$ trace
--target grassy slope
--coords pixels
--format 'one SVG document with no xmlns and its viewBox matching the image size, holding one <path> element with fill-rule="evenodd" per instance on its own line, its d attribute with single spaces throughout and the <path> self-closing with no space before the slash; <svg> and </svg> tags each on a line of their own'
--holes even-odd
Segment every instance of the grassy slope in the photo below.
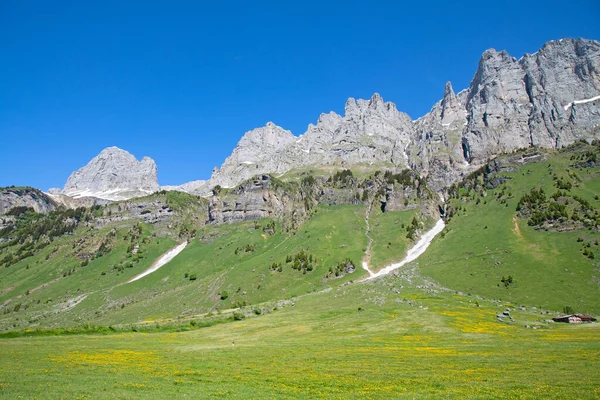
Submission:
<svg viewBox="0 0 600 400">
<path fill-rule="evenodd" d="M 282 234 L 278 226 L 276 235 L 270 236 L 262 230 L 270 221 L 251 222 L 217 227 L 210 226 L 198 232 L 205 240 L 195 240 L 174 260 L 159 270 L 133 283 L 123 284 L 132 277 L 149 267 L 153 261 L 176 244 L 172 239 L 152 237 L 149 225 L 144 228 L 144 236 L 148 237 L 149 243 L 143 244 L 144 258 L 137 264 L 120 272 L 113 269 L 113 265 L 128 260 L 126 250 L 131 241 L 123 239 L 128 228 L 118 229 L 110 253 L 92 261 L 86 267 L 80 267 L 81 260 L 73 258 L 73 243 L 86 236 L 88 243 L 97 243 L 107 236 L 111 228 L 92 231 L 80 228 L 75 235 L 60 238 L 37 255 L 0 271 L 0 301 L 8 301 L 12 304 L 22 303 L 21 309 L 2 316 L 0 323 L 6 328 L 15 325 L 22 327 L 29 322 L 46 326 L 67 326 L 83 322 L 103 325 L 134 322 L 203 313 L 216 308 L 227 309 L 243 302 L 254 304 L 264 301 L 288 298 L 360 277 L 365 272 L 359 267 L 355 273 L 336 279 L 324 279 L 330 267 L 349 257 L 358 266 L 366 246 L 364 211 L 362 206 L 320 207 L 313 217 L 293 235 Z M 305 273 L 293 269 L 285 261 L 288 255 L 293 256 L 303 250 L 317 258 L 315 270 Z M 86 298 L 71 310 L 66 310 L 64 302 L 86 294 Z M 282 272 L 270 271 L 269 267 L 274 263 L 282 263 Z M 223 290 L 229 293 L 228 299 L 220 300 L 219 295 Z M 62 274 L 74 268 L 77 272 L 66 277 Z M 196 281 L 185 277 L 185 273 L 196 276 Z M 244 251 L 246 245 L 253 247 L 253 251 Z M 49 260 L 44 258 L 56 248 Z"/>
<path fill-rule="evenodd" d="M 0 339 L 4 357 L 0 358 L 0 394 L 13 398 L 17 396 L 51 398 L 166 398 L 201 397 L 256 398 L 261 397 L 290 398 L 389 398 L 398 397 L 441 398 L 595 398 L 600 392 L 596 370 L 600 350 L 599 325 L 547 325 L 537 321 L 541 315 L 513 310 L 516 325 L 495 323 L 495 313 L 505 307 L 481 299 L 479 308 L 469 296 L 455 296 L 450 292 L 420 291 L 403 279 L 391 277 L 381 281 L 347 286 L 294 300 L 295 306 L 257 317 L 189 332 L 144 334 L 138 333 Z M 523 324 L 537 324 L 544 328 L 536 330 L 523 328 Z M 412 277 L 414 284 L 423 285 L 421 281 Z"/>
<path fill-rule="evenodd" d="M 65 236 L 56 240 L 38 254 L 0 271 L 0 283 L 2 290 L 0 301 L 7 304 L 9 309 L 14 310 L 14 306 L 21 303 L 21 309 L 1 316 L 0 323 L 5 327 L 20 320 L 19 325 L 28 320 L 33 323 L 60 325 L 69 325 L 89 319 L 102 304 L 87 300 L 90 303 L 74 312 L 63 312 L 66 306 L 65 301 L 87 294 L 91 300 L 95 293 L 101 295 L 146 269 L 161 254 L 174 245 L 174 241 L 167 238 L 151 238 L 150 243 L 140 245 L 143 256 L 138 263 L 134 263 L 132 268 L 126 268 L 120 272 L 114 269 L 114 265 L 129 261 L 126 251 L 131 242 L 124 236 L 129 232 L 128 228 L 119 229 L 112 241 L 112 252 L 90 261 L 88 265 L 81 266 L 82 260 L 73 256 L 74 248 L 72 244 L 86 237 L 86 245 L 91 249 L 97 248 L 99 243 L 107 237 L 111 228 L 91 231 L 87 228 L 82 227 L 71 236 Z M 150 237 L 149 227 L 145 226 L 143 236 Z M 74 269 L 71 275 L 63 276 Z"/>
<path fill-rule="evenodd" d="M 333 281 L 323 280 L 329 268 L 348 257 L 359 261 L 366 243 L 364 233 L 363 207 L 357 206 L 341 207 L 320 207 L 317 213 L 292 236 L 280 233 L 270 236 L 262 231 L 269 221 L 248 222 L 239 224 L 206 228 L 219 232 L 219 237 L 206 244 L 195 241 L 170 263 L 154 273 L 136 282 L 116 288 L 112 294 L 116 296 L 132 295 L 139 301 L 124 310 L 123 321 L 142 314 L 145 319 L 165 318 L 181 313 L 185 315 L 201 313 L 213 308 L 228 309 L 244 301 L 249 304 L 291 297 L 318 290 L 330 285 L 336 285 L 361 276 L 363 271 L 359 269 L 355 273 Z M 303 250 L 319 258 L 315 270 L 305 273 L 292 269 L 285 261 L 287 255 L 294 255 Z M 281 263 L 283 272 L 269 271 L 272 263 Z M 148 291 L 159 291 L 164 294 L 156 298 L 148 296 Z M 219 296 L 225 290 L 229 296 L 224 300 L 219 300 Z M 254 251 L 244 252 L 246 245 L 254 246 Z M 193 282 L 184 276 L 194 274 L 197 279 Z"/>
<path fill-rule="evenodd" d="M 374 272 L 394 262 L 400 261 L 405 255 L 409 247 L 414 244 L 406 237 L 407 233 L 406 227 L 410 224 L 414 216 L 418 214 L 418 210 L 388 212 L 383 213 L 376 209 L 370 219 L 371 235 L 373 239 L 372 252 L 370 267 Z"/>
<path fill-rule="evenodd" d="M 596 253 L 596 260 L 591 260 L 582 255 L 582 244 L 576 241 L 580 236 L 588 244 L 600 239 L 598 231 L 584 230 L 561 232 L 536 230 L 528 225 L 526 220 L 517 219 L 516 207 L 520 197 L 534 187 L 542 187 L 548 196 L 557 191 L 550 170 L 566 179 L 568 168 L 583 180 L 578 187 L 574 187 L 570 192 L 588 200 L 596 209 L 600 208 L 600 201 L 594 199 L 594 195 L 600 192 L 600 168 L 585 169 L 580 171 L 571 168 L 570 153 L 556 154 L 547 161 L 524 166 L 520 171 L 504 174 L 513 178 L 491 192 L 478 204 L 473 200 L 454 200 L 465 209 L 451 219 L 444 238 L 438 237 L 420 260 L 423 272 L 449 287 L 466 292 L 479 294 L 491 298 L 505 299 L 530 305 L 562 310 L 566 305 L 578 312 L 600 314 L 600 295 L 598 259 L 598 246 L 592 244 L 592 248 Z M 500 279 L 511 275 L 516 282 L 506 288 Z M 504 190 L 504 203 L 495 199 Z"/>
<path fill-rule="evenodd" d="M 581 255 L 580 235 L 588 241 L 598 238 L 597 232 L 537 232 L 524 221 L 513 222 L 517 200 L 535 183 L 543 185 L 549 195 L 555 191 L 545 163 L 528 165 L 506 184 L 504 202 L 494 200 L 502 188 L 489 192 L 485 200 L 456 201 L 466 209 L 451 219 L 445 238 L 438 238 L 419 262 L 422 270 L 453 289 L 505 300 L 499 303 L 446 291 L 416 275 L 411 267 L 403 268 L 399 276 L 362 284 L 339 285 L 365 275 L 360 268 L 353 274 L 329 282 L 323 279 L 329 266 L 349 257 L 358 263 L 366 246 L 364 207 L 323 207 L 290 238 L 280 233 L 270 236 L 263 231 L 269 220 L 205 228 L 194 242 L 169 264 L 136 283 L 117 286 L 145 268 L 175 242 L 153 237 L 141 262 L 133 268 L 100 276 L 123 257 L 128 241 L 118 241 L 115 250 L 53 284 L 21 298 L 36 300 L 53 296 L 53 303 L 36 305 L 43 311 L 52 310 L 56 299 L 73 298 L 81 286 L 96 291 L 73 309 L 47 317 L 60 325 L 74 324 L 77 317 L 98 325 L 196 314 L 217 304 L 224 309 L 244 300 L 253 304 L 272 299 L 293 298 L 294 304 L 262 316 L 187 332 L 86 335 L 0 339 L 0 395 L 51 398 L 181 398 L 218 396 L 232 398 L 282 397 L 307 398 L 388 398 L 397 397 L 442 398 L 594 398 L 600 394 L 596 370 L 600 352 L 598 324 L 574 326 L 545 323 L 538 310 L 518 311 L 519 303 L 556 309 L 569 305 L 579 311 L 594 311 L 599 302 L 593 262 Z M 44 263 L 45 254 L 53 250 L 53 244 L 36 256 L 0 272 L 0 289 L 15 288 L 0 295 L 0 301 L 15 300 L 14 295 L 69 270 L 71 242 L 84 232 L 77 232 L 74 237 L 60 238 L 58 251 Z M 397 260 L 396 252 L 406 247 L 406 232 L 397 226 L 413 219 L 409 212 L 372 215 L 373 258 L 378 264 Z M 578 173 L 584 182 L 572 190 L 599 207 L 594 197 L 600 188 L 597 169 Z M 318 267 L 305 275 L 285 264 L 285 258 L 302 250 L 318 256 Z M 497 323 L 496 314 L 509 306 L 515 324 Z M 3 322 L 31 316 L 21 310 L 4 316 Z M 513 275 L 516 282 L 507 289 L 500 283 L 501 276 Z M 551 160 L 555 172 L 568 163 L 568 159 Z M 272 262 L 282 262 L 283 272 L 268 271 Z M 223 290 L 230 292 L 226 300 L 217 299 Z M 234 250 L 254 245 L 252 252 Z M 194 281 L 185 278 L 185 273 L 197 275 Z M 305 295 L 331 286 L 333 290 Z M 109 230 L 95 232 L 97 240 Z M 540 329 L 523 329 L 526 324 Z"/>
</svg>

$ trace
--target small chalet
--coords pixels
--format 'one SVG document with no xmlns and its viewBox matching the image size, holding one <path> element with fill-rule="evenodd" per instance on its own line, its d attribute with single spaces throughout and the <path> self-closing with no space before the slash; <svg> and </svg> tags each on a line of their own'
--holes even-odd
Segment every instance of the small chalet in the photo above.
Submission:
<svg viewBox="0 0 600 400">
<path fill-rule="evenodd" d="M 596 318 L 593 317 L 589 315 L 579 314 L 572 314 L 570 315 L 552 318 L 555 322 L 572 323 L 593 322 L 597 322 Z"/>
</svg>

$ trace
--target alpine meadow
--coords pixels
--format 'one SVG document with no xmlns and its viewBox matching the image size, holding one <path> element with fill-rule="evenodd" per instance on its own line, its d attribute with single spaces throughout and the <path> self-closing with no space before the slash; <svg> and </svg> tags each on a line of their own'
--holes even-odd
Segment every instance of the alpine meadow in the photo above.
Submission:
<svg viewBox="0 0 600 400">
<path fill-rule="evenodd" d="M 229 157 L 206 179 L 170 186 L 159 186 L 157 163 L 148 156 L 140 160 L 120 147 L 108 147 L 68 177 L 64 187 L 44 190 L 28 186 L 0 187 L 0 398 L 55 399 L 211 398 L 469 398 L 600 398 L 600 328 L 596 321 L 600 309 L 600 41 L 581 39 L 563 39 L 547 42 L 536 52 L 517 59 L 505 51 L 485 50 L 468 88 L 456 93 L 448 81 L 430 112 L 415 121 L 376 93 L 369 99 L 347 99 L 343 115 L 324 113 L 299 137 L 272 122 L 245 133 Z"/>
</svg>

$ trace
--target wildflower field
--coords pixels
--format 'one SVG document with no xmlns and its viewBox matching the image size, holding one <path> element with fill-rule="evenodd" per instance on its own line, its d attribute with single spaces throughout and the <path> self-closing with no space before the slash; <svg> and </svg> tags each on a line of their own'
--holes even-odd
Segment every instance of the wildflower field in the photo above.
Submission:
<svg viewBox="0 0 600 400">
<path fill-rule="evenodd" d="M 435 291 L 432 286 L 423 290 L 409 287 L 405 277 L 399 276 L 368 283 L 343 286 L 328 292 L 304 296 L 273 312 L 246 319 L 184 332 L 127 333 L 19 337 L 0 339 L 0 398 L 122 399 L 149 398 L 416 398 L 599 398 L 600 380 L 597 373 L 600 362 L 600 327 L 596 324 L 571 325 L 546 322 L 547 315 L 505 304 L 459 295 L 450 291 Z M 512 323 L 497 322 L 496 313 L 511 309 Z"/>
</svg>

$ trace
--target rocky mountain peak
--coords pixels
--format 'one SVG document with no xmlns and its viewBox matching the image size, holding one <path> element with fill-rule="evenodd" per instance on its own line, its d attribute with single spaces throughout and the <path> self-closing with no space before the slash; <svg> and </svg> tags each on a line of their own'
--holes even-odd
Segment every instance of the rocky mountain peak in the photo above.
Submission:
<svg viewBox="0 0 600 400">
<path fill-rule="evenodd" d="M 273 157 L 298 139 L 290 131 L 278 126 L 272 122 L 268 122 L 264 127 L 260 127 L 246 132 L 233 151 L 220 168 L 215 168 L 210 180 L 195 191 L 205 193 L 216 185 L 224 187 L 231 187 L 257 174 L 268 172 L 274 173 L 290 167 L 283 166 L 278 157 Z"/>
<path fill-rule="evenodd" d="M 389 117 L 393 118 L 397 118 L 398 114 L 407 115 L 399 112 L 398 111 L 395 104 L 391 102 L 384 102 L 383 98 L 378 93 L 374 93 L 372 97 L 369 100 L 349 98 L 345 105 L 345 114 L 344 118 L 348 120 L 368 118 L 377 115 L 385 118 Z"/>
<path fill-rule="evenodd" d="M 111 200 L 120 200 L 147 194 L 159 190 L 157 178 L 157 166 L 152 158 L 144 157 L 140 162 L 129 152 L 113 146 L 104 149 L 85 166 L 71 174 L 64 187 L 62 193 L 75 198 L 91 196 Z"/>
<path fill-rule="evenodd" d="M 288 142 L 295 140 L 295 136 L 288 130 L 286 130 L 281 127 L 276 125 L 272 122 L 268 122 L 264 127 L 260 127 L 246 132 L 238 144 L 238 147 L 244 147 L 252 145 L 250 144 L 255 144 L 259 146 L 276 147 L 284 145 Z"/>
<path fill-rule="evenodd" d="M 555 148 L 567 145 L 579 139 L 600 138 L 600 42 L 580 39 L 565 39 L 547 43 L 539 51 L 517 60 L 505 51 L 487 50 L 482 54 L 477 70 L 468 88 L 455 94 L 450 81 L 445 84 L 442 99 L 434 104 L 430 112 L 414 121 L 376 93 L 369 99 L 349 98 L 345 104 L 343 117 L 335 113 L 321 114 L 315 124 L 310 124 L 306 132 L 298 137 L 271 122 L 262 127 L 247 132 L 220 169 L 215 169 L 209 182 L 199 184 L 196 193 L 207 194 L 214 185 L 232 187 L 258 174 L 282 174 L 292 169 L 310 166 L 327 166 L 331 168 L 347 168 L 358 164 L 381 168 L 412 168 L 430 179 L 433 188 L 442 189 L 487 161 L 490 157 L 520 148 L 535 146 Z"/>
<path fill-rule="evenodd" d="M 443 99 L 443 103 L 451 101 L 456 99 L 456 96 L 453 89 L 452 85 L 450 81 L 447 81 L 445 85 Z"/>
<path fill-rule="evenodd" d="M 296 138 L 290 131 L 278 126 L 269 121 L 264 127 L 257 128 L 247 132 L 238 143 L 231 156 L 225 161 L 235 164 L 254 164 L 261 161 L 266 157 L 296 140 Z"/>
<path fill-rule="evenodd" d="M 448 81 L 445 86 L 443 98 L 441 104 L 442 109 L 441 114 L 442 124 L 445 125 L 452 123 L 454 121 L 455 117 L 454 113 L 456 113 L 460 107 L 459 102 L 453 90 L 451 83 Z"/>
<path fill-rule="evenodd" d="M 120 155 L 124 157 L 134 157 L 134 156 L 125 150 L 119 148 L 119 147 L 114 146 L 110 146 L 105 148 L 99 153 L 98 157 L 105 156 Z"/>
<path fill-rule="evenodd" d="M 358 113 L 358 106 L 356 101 L 354 98 L 350 97 L 346 102 L 344 110 L 344 114 L 347 116 L 348 115 L 352 115 Z"/>
<path fill-rule="evenodd" d="M 369 101 L 368 105 L 369 105 L 370 108 L 377 108 L 382 106 L 383 104 L 383 100 L 379 93 L 374 93 Z"/>
</svg>

